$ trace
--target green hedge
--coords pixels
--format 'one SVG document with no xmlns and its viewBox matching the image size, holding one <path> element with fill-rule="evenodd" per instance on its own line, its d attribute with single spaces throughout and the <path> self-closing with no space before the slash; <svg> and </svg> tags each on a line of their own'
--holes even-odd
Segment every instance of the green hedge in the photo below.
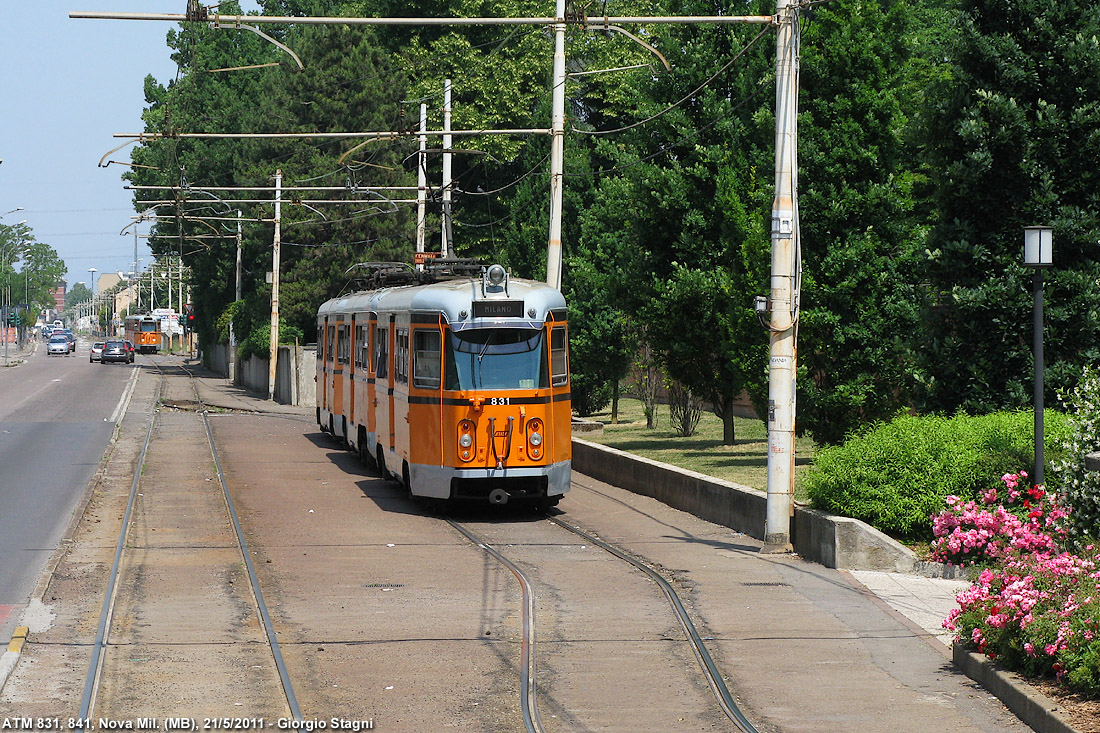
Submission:
<svg viewBox="0 0 1100 733">
<path fill-rule="evenodd" d="M 863 520 L 880 530 L 901 539 L 918 541 L 932 539 L 930 517 L 943 509 L 948 494 L 976 500 L 982 491 L 1001 486 L 1000 477 L 1008 472 L 1031 471 L 1033 460 L 1033 412 L 1019 411 L 978 416 L 958 415 L 954 417 L 903 415 L 858 434 L 839 446 L 818 449 L 813 466 L 803 481 L 814 508 Z M 1069 431 L 1065 414 L 1047 410 L 1045 414 L 1045 463 L 1059 459 L 1061 447 Z"/>
</svg>

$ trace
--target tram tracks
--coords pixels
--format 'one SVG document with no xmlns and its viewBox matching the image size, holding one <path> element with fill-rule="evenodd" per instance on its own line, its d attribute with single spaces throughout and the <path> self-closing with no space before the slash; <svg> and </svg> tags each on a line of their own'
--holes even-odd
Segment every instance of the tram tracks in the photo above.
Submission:
<svg viewBox="0 0 1100 733">
<path fill-rule="evenodd" d="M 539 711 L 540 693 L 537 688 L 538 672 L 537 668 L 535 611 L 538 585 L 532 582 L 522 563 L 502 552 L 475 531 L 452 520 L 447 521 L 469 541 L 507 568 L 520 583 L 523 590 L 521 608 L 524 617 L 519 659 L 515 669 L 520 678 L 520 704 L 525 730 L 542 733 L 547 730 Z M 259 609 L 263 604 L 262 596 L 244 537 L 228 490 L 219 455 L 205 410 L 193 380 L 189 380 L 195 399 L 181 395 L 179 391 L 170 397 L 163 394 L 159 385 L 154 401 L 162 413 L 201 422 L 207 460 L 212 463 L 225 507 L 225 522 L 233 525 L 234 545 L 239 554 L 238 561 L 247 567 L 248 583 L 255 606 Z M 554 530 L 564 529 L 582 538 L 585 542 L 637 567 L 659 585 L 663 582 L 669 589 L 661 588 L 670 605 L 680 607 L 678 621 L 711 689 L 723 711 L 740 731 L 756 731 L 746 719 L 737 720 L 737 709 L 707 651 L 699 634 L 694 629 L 675 592 L 667 582 L 651 575 L 643 565 L 613 545 L 555 518 L 550 518 Z M 112 569 L 111 581 L 115 587 L 106 596 L 101 616 L 104 620 L 102 638 L 97 634 L 96 659 L 89 668 L 88 683 L 92 690 L 86 708 L 82 703 L 81 720 L 102 714 L 117 714 L 108 708 L 101 713 L 96 706 L 96 690 L 103 680 L 104 657 L 121 649 L 128 651 L 136 647 L 115 644 L 112 635 L 112 622 L 117 620 L 115 613 L 119 567 Z M 150 499 L 142 494 L 145 487 L 142 477 L 150 441 L 164 418 L 155 407 L 149 416 L 145 431 L 145 442 L 138 462 L 123 524 L 116 547 L 116 554 L 124 566 L 126 557 L 143 550 L 132 534 L 137 510 Z M 288 674 L 282 662 L 277 640 L 265 610 L 257 610 L 258 624 L 263 627 L 262 635 L 268 645 L 268 656 L 275 661 L 285 706 L 283 714 L 301 720 Z M 568 703 L 563 708 L 560 700 L 544 699 L 542 703 L 554 705 L 550 712 L 568 713 Z M 161 371 L 161 366 L 150 358 L 145 361 Z M 551 729 L 559 729 L 563 721 L 559 720 Z M 164 409 L 172 405 L 179 406 L 178 410 Z M 183 380 L 175 379 L 176 383 L 183 384 Z M 559 670 L 556 674 L 569 674 Z"/>
<path fill-rule="evenodd" d="M 548 522 L 577 536 L 637 569 L 658 586 L 672 609 L 711 692 L 722 711 L 740 733 L 758 733 L 757 729 L 736 703 L 715 663 L 675 589 L 662 575 L 624 550 L 554 516 L 546 516 Z M 521 704 L 527 733 L 545 733 L 538 706 L 536 651 L 535 596 L 534 585 L 526 572 L 515 562 L 474 531 L 447 517 L 446 522 L 476 546 L 492 556 L 514 574 L 522 588 Z"/>
<path fill-rule="evenodd" d="M 136 703 L 148 706 L 148 700 L 136 700 L 131 688 L 149 690 L 148 679 L 164 682 L 172 670 L 174 652 L 194 668 L 195 657 L 213 678 L 221 672 L 225 690 L 250 703 L 234 703 L 246 709 L 251 721 L 265 714 L 301 722 L 302 717 L 228 487 L 207 416 L 192 375 L 184 369 L 197 411 L 170 411 L 165 391 L 170 377 L 157 359 L 144 360 L 155 369 L 158 379 L 115 548 L 75 728 L 79 731 L 101 716 L 132 716 L 135 711 L 117 706 Z M 154 590 L 190 577 L 200 592 L 179 595 L 179 609 L 166 609 L 164 599 L 154 596 Z M 172 692 L 162 709 L 178 716 L 186 695 Z M 173 462 L 160 455 L 158 465 L 150 465 L 150 456 L 159 449 L 187 453 Z M 220 627 L 225 632 L 196 642 L 193 632 Z M 128 586 L 124 612 L 120 613 L 120 585 Z M 210 491 L 213 478 L 204 467 L 213 467 L 219 492 Z M 247 589 L 241 590 L 240 565 L 246 569 Z M 278 679 L 264 679 L 272 662 Z M 161 661 L 159 668 L 151 671 L 142 662 Z M 267 662 L 256 652 L 266 646 Z"/>
</svg>

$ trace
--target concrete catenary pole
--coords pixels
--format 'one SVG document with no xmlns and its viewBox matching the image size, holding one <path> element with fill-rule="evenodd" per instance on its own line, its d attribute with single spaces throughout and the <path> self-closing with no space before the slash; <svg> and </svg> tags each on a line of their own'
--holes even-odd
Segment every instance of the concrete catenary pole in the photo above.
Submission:
<svg viewBox="0 0 1100 733">
<path fill-rule="evenodd" d="M 775 197 L 772 212 L 771 310 L 770 325 L 767 490 L 764 552 L 785 552 L 791 549 L 790 530 L 793 508 L 796 357 L 799 298 L 800 245 L 797 200 L 797 149 L 798 33 L 797 7 L 788 0 L 778 0 L 776 16 L 779 24 L 777 40 L 777 60 Z"/>
<path fill-rule="evenodd" d="M 442 158 L 442 205 L 441 228 L 441 251 L 445 257 L 453 257 L 453 244 L 451 240 L 452 167 L 452 155 L 451 151 L 453 138 L 451 134 L 451 79 L 445 79 L 444 87 L 443 128 L 444 134 L 442 140 L 443 153 Z"/>
<path fill-rule="evenodd" d="M 235 265 L 235 301 L 241 301 L 242 250 L 242 239 L 241 210 L 237 210 L 236 252 Z M 229 348 L 228 371 L 228 380 L 230 384 L 236 384 L 237 343 L 235 333 L 235 318 L 231 318 L 229 324 Z"/>
<path fill-rule="evenodd" d="M 418 163 L 417 212 L 416 243 L 416 252 L 422 254 L 425 250 L 425 225 L 427 192 L 426 161 L 426 154 L 427 136 L 425 132 L 427 124 L 427 105 L 423 103 L 420 106 L 420 127 Z M 417 265 L 417 269 L 423 269 L 423 265 Z"/>
<path fill-rule="evenodd" d="M 281 169 L 276 171 L 275 178 L 275 201 L 272 284 L 270 335 L 269 364 L 269 400 L 274 400 L 275 391 L 279 336 L 279 279 L 281 235 L 281 186 L 282 176 Z"/>
<path fill-rule="evenodd" d="M 560 291 L 562 276 L 562 230 L 564 139 L 565 93 L 565 22 L 566 0 L 555 0 L 554 46 L 552 87 L 552 110 L 549 231 L 547 257 L 547 283 Z"/>
</svg>

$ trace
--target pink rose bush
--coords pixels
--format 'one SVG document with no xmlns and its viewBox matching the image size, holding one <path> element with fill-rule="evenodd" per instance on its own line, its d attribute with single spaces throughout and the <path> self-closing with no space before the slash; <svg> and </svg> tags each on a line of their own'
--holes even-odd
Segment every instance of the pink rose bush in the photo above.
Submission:
<svg viewBox="0 0 1100 733">
<path fill-rule="evenodd" d="M 966 502 L 955 496 L 946 497 L 947 509 L 932 518 L 934 541 L 932 545 L 932 558 L 937 561 L 961 565 L 981 564 L 1000 560 L 1013 552 L 1051 552 L 1057 550 L 1065 536 L 1064 521 L 1068 514 L 1041 485 L 1022 490 L 1020 483 L 1027 473 L 1002 475 L 1004 486 L 1003 504 L 997 489 L 990 489 L 982 495 L 982 505 L 972 501 Z"/>
<path fill-rule="evenodd" d="M 1026 490 L 1020 485 L 1026 474 L 1002 476 L 1004 491 L 990 490 L 982 498 L 982 505 L 949 496 L 947 509 L 932 518 L 936 538 L 932 553 L 936 560 L 984 567 L 973 586 L 956 596 L 960 605 L 944 622 L 944 627 L 955 632 L 957 642 L 964 643 L 1004 665 L 1029 675 L 1054 676 L 1071 689 L 1091 695 L 1100 694 L 1100 545 L 1084 544 L 1076 554 L 1065 551 L 1068 512 L 1039 485 Z"/>
</svg>

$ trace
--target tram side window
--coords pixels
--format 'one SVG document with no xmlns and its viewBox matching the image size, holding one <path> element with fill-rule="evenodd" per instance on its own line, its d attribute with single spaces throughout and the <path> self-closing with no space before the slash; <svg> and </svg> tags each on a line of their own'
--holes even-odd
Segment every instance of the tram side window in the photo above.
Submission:
<svg viewBox="0 0 1100 733">
<path fill-rule="evenodd" d="M 384 379 L 388 376 L 388 334 L 386 328 L 378 328 L 376 331 L 374 358 L 374 372 L 377 378 Z"/>
<path fill-rule="evenodd" d="M 355 366 L 366 371 L 368 364 L 368 355 L 369 353 L 367 340 L 368 330 L 367 326 L 357 325 L 355 328 Z"/>
<path fill-rule="evenodd" d="M 568 383 L 568 345 L 566 329 L 564 326 L 551 328 L 551 362 L 552 386 L 561 386 Z"/>
<path fill-rule="evenodd" d="M 441 346 L 440 332 L 436 330 L 420 329 L 414 332 L 413 343 L 414 347 L 413 358 L 413 379 L 415 387 L 430 389 L 436 389 L 440 388 Z"/>
<path fill-rule="evenodd" d="M 330 362 L 333 361 L 334 353 L 335 331 L 335 326 L 330 324 L 327 328 L 327 335 L 325 353 L 325 360 Z"/>
<path fill-rule="evenodd" d="M 408 384 L 409 344 L 409 335 L 407 329 L 399 329 L 396 334 L 395 343 L 395 381 L 404 384 Z"/>
<path fill-rule="evenodd" d="M 336 354 L 338 363 L 345 364 L 349 363 L 350 353 L 349 328 L 350 327 L 343 325 L 338 327 L 337 340 L 337 350 Z"/>
</svg>

